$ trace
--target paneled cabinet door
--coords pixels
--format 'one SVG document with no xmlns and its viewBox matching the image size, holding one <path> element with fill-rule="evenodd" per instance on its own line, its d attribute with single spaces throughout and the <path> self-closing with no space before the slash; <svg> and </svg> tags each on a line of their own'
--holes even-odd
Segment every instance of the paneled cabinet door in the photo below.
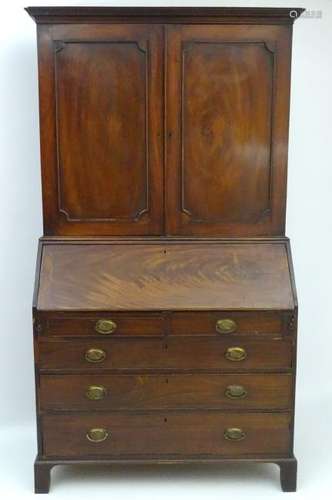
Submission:
<svg viewBox="0 0 332 500">
<path fill-rule="evenodd" d="M 45 234 L 76 235 L 131 235 L 160 234 L 163 226 L 163 118 L 163 95 L 162 30 L 159 26 L 133 25 L 64 25 L 39 25 L 40 88 L 41 110 L 41 144 L 44 199 L 44 214 Z"/>
<path fill-rule="evenodd" d="M 167 163 L 167 230 L 168 234 L 238 236 L 258 236 L 283 234 L 285 203 L 288 127 L 289 79 L 291 26 L 224 26 L 187 26 L 168 27 L 167 62 Z"/>
</svg>

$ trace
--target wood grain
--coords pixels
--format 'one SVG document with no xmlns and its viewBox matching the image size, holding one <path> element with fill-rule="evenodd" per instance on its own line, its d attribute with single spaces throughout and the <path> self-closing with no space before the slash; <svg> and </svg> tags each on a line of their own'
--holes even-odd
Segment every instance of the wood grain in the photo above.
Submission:
<svg viewBox="0 0 332 500">
<path fill-rule="evenodd" d="M 189 339 L 173 337 L 165 341 L 157 339 L 136 339 L 78 340 L 47 340 L 39 342 L 39 369 L 60 370 L 100 371 L 104 369 L 127 370 L 184 370 L 196 370 L 243 371 L 255 369 L 260 370 L 289 370 L 292 366 L 292 343 L 288 340 L 261 340 L 243 339 L 239 341 L 198 337 Z M 235 362 L 227 360 L 224 354 L 228 348 L 233 346 L 244 348 L 248 356 L 243 361 Z M 106 354 L 105 360 L 99 363 L 90 363 L 85 358 L 86 351 L 92 348 L 102 349 Z"/>
<path fill-rule="evenodd" d="M 232 413 L 226 414 L 218 413 L 197 412 L 189 414 L 129 415 L 106 414 L 90 415 L 60 416 L 48 415 L 43 417 L 44 439 L 45 451 L 48 456 L 64 456 L 68 457 L 96 455 L 100 457 L 107 455 L 111 456 L 132 455 L 148 455 L 157 454 L 161 457 L 166 454 L 179 455 L 200 455 L 209 454 L 238 457 L 248 454 L 280 453 L 286 454 L 289 443 L 289 414 L 244 414 Z M 106 428 L 109 433 L 109 439 L 100 443 L 90 443 L 85 436 L 89 428 Z M 246 433 L 246 438 L 238 442 L 227 441 L 224 437 L 224 430 L 229 427 L 241 427 Z"/>
<path fill-rule="evenodd" d="M 221 29 L 217 26 L 171 26 L 167 28 L 168 37 L 167 52 L 167 118 L 166 165 L 167 171 L 166 224 L 167 234 L 233 236 L 263 236 L 283 234 L 285 221 L 288 127 L 289 90 L 290 84 L 289 73 L 291 38 L 291 29 L 287 26 L 247 26 L 243 29 L 231 24 Z"/>
<path fill-rule="evenodd" d="M 43 188 L 44 233 L 66 235 L 125 235 L 160 234 L 163 226 L 163 93 L 162 28 L 157 26 L 137 25 L 125 26 L 56 25 L 40 25 L 38 29 L 39 77 L 40 100 L 42 184 Z"/>
<path fill-rule="evenodd" d="M 44 310 L 129 310 L 238 309 L 293 309 L 294 305 L 288 267 L 288 262 L 284 244 L 258 244 L 210 245 L 206 244 L 194 245 L 113 245 L 45 245 L 43 249 L 37 309 Z"/>
<path fill-rule="evenodd" d="M 304 9 L 236 8 L 155 8 L 35 7 L 26 10 L 37 21 L 44 235 L 39 247 L 33 305 L 38 451 L 35 467 L 35 491 L 48 493 L 51 467 L 58 464 L 177 463 L 273 462 L 279 465 L 283 491 L 296 490 L 296 460 L 293 454 L 297 324 L 297 301 L 289 243 L 284 236 L 285 220 L 292 24 Z M 103 443 L 91 443 L 86 437 L 90 427 L 105 427 L 109 435 Z M 107 337 L 97 333 L 95 326 L 101 318 L 117 322 L 117 330 Z M 93 402 L 86 397 L 88 385 L 105 385 L 105 399 Z M 228 385 L 242 385 L 247 392 L 245 399 L 231 400 L 224 394 Z M 237 323 L 231 334 L 216 333 L 216 321 L 227 318 Z M 106 358 L 100 363 L 87 362 L 86 351 L 92 348 L 104 349 Z M 237 442 L 224 439 L 226 427 L 241 427 L 245 438 Z M 243 348 L 248 356 L 240 361 L 230 361 L 225 355 L 229 347 Z"/>
<path fill-rule="evenodd" d="M 79 375 L 42 375 L 40 379 L 41 403 L 41 410 L 83 410 L 87 411 L 106 410 L 125 410 L 132 411 L 146 409 L 150 410 L 167 409 L 242 409 L 289 409 L 291 404 L 292 384 L 292 374 L 286 374 L 209 374 L 127 375 L 81 374 Z M 90 385 L 104 386 L 106 391 L 105 399 L 100 400 L 89 400 L 86 395 L 87 390 Z M 229 399 L 225 393 L 228 385 L 242 385 L 247 393 L 246 397 L 241 399 Z"/>
<path fill-rule="evenodd" d="M 257 336 L 262 337 L 269 336 L 275 338 L 289 335 L 293 333 L 292 326 L 293 311 L 204 311 L 151 313 L 143 312 L 138 313 L 120 312 L 106 312 L 92 311 L 78 312 L 71 311 L 59 312 L 43 311 L 38 314 L 39 334 L 41 338 L 52 337 L 87 337 L 101 338 L 101 334 L 97 333 L 96 328 L 97 322 L 102 319 L 111 320 L 117 324 L 116 330 L 106 337 L 113 338 L 139 337 L 196 336 L 210 336 L 219 338 L 223 336 L 234 338 L 242 336 Z M 226 318 L 230 319 L 236 323 L 236 331 L 227 333 L 219 333 L 216 328 L 217 321 Z"/>
</svg>

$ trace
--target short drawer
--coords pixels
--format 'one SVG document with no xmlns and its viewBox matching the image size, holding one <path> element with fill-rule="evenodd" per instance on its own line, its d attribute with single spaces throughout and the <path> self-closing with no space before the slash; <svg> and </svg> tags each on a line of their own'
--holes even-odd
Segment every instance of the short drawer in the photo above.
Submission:
<svg viewBox="0 0 332 500">
<path fill-rule="evenodd" d="M 102 340 L 98 341 L 82 340 L 65 340 L 39 341 L 37 352 L 37 361 L 40 368 L 45 369 L 76 370 L 86 371 L 108 369 L 139 370 L 159 369 L 180 370 L 212 370 L 239 371 L 257 369 L 261 370 L 278 369 L 290 369 L 292 364 L 292 346 L 289 340 L 246 340 L 235 343 L 230 340 L 207 338 L 170 338 L 166 341 L 155 339 L 127 340 Z"/>
<path fill-rule="evenodd" d="M 254 335 L 269 335 L 278 336 L 287 334 L 290 330 L 292 316 L 290 312 L 276 312 L 272 311 L 250 312 L 228 311 L 221 311 L 219 312 L 196 312 L 188 313 L 182 312 L 174 313 L 171 317 L 170 322 L 171 324 L 170 328 L 171 334 L 178 335 L 224 335 L 224 336 L 245 334 Z"/>
<path fill-rule="evenodd" d="M 260 455 L 287 454 L 290 444 L 290 425 L 291 419 L 289 413 L 246 413 L 248 414 L 209 412 L 195 412 L 193 413 L 183 413 L 141 414 L 137 415 L 101 413 L 92 415 L 46 415 L 42 417 L 44 453 L 47 457 L 114 456 L 157 456 L 206 455 L 231 456 Z"/>
<path fill-rule="evenodd" d="M 109 315 L 82 317 L 57 317 L 44 319 L 42 323 L 42 336 L 74 336 L 72 337 L 81 336 L 113 337 L 123 336 L 162 336 L 165 330 L 163 317 L 158 315 L 131 315 L 109 314 Z"/>
<path fill-rule="evenodd" d="M 197 409 L 290 409 L 292 402 L 292 382 L 293 378 L 291 374 L 180 374 L 152 375 L 148 374 L 130 375 L 100 375 L 90 374 L 70 375 L 41 375 L 40 382 L 40 410 L 130 410 Z"/>
</svg>

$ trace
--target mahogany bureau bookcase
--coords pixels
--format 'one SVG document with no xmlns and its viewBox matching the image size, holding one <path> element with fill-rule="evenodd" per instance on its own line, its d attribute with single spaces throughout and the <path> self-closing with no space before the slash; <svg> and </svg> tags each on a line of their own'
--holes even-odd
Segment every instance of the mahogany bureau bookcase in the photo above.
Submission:
<svg viewBox="0 0 332 500">
<path fill-rule="evenodd" d="M 292 26 L 302 9 L 239 8 L 111 8 L 31 7 L 26 10 L 37 22 L 38 44 L 41 154 L 44 232 L 39 244 L 33 310 L 38 438 L 38 454 L 35 464 L 35 492 L 49 492 L 51 467 L 60 464 L 270 462 L 279 465 L 282 488 L 287 492 L 296 490 L 296 461 L 293 450 L 297 318 L 297 304 L 289 242 L 285 235 L 286 186 Z"/>
</svg>

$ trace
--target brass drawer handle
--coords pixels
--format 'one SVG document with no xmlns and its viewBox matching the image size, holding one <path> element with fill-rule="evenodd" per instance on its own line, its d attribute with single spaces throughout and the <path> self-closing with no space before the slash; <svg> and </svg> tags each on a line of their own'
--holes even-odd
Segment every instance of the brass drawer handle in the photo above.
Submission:
<svg viewBox="0 0 332 500">
<path fill-rule="evenodd" d="M 245 388 L 243 386 L 239 385 L 230 385 L 226 388 L 225 393 L 226 397 L 228 397 L 230 399 L 242 399 L 246 397 L 247 396 L 247 392 Z"/>
<path fill-rule="evenodd" d="M 106 397 L 107 393 L 107 391 L 105 387 L 101 385 L 100 386 L 96 385 L 92 385 L 90 386 L 89 386 L 86 392 L 86 397 L 90 400 L 96 401 L 97 400 L 102 400 Z"/>
<path fill-rule="evenodd" d="M 236 323 L 234 320 L 227 318 L 223 319 L 221 319 L 216 322 L 216 331 L 223 334 L 226 333 L 232 333 L 236 331 L 237 327 Z"/>
<path fill-rule="evenodd" d="M 240 428 L 226 428 L 224 432 L 224 438 L 228 440 L 235 441 L 240 441 L 242 440 L 246 437 L 246 433 Z"/>
<path fill-rule="evenodd" d="M 226 359 L 237 362 L 239 361 L 243 361 L 247 356 L 247 354 L 244 348 L 240 347 L 230 347 L 226 350 L 225 355 Z"/>
<path fill-rule="evenodd" d="M 104 361 L 106 357 L 106 353 L 104 350 L 96 348 L 90 348 L 92 349 L 88 349 L 85 354 L 85 359 L 89 362 L 94 363 L 98 363 Z"/>
<path fill-rule="evenodd" d="M 104 335 L 108 335 L 112 333 L 114 333 L 117 328 L 117 324 L 112 320 L 108 319 L 101 319 L 96 322 L 95 329 L 98 333 Z"/>
<path fill-rule="evenodd" d="M 99 443 L 105 441 L 108 437 L 109 435 L 105 428 L 92 428 L 87 432 L 86 437 L 89 441 L 95 443 Z"/>
</svg>

